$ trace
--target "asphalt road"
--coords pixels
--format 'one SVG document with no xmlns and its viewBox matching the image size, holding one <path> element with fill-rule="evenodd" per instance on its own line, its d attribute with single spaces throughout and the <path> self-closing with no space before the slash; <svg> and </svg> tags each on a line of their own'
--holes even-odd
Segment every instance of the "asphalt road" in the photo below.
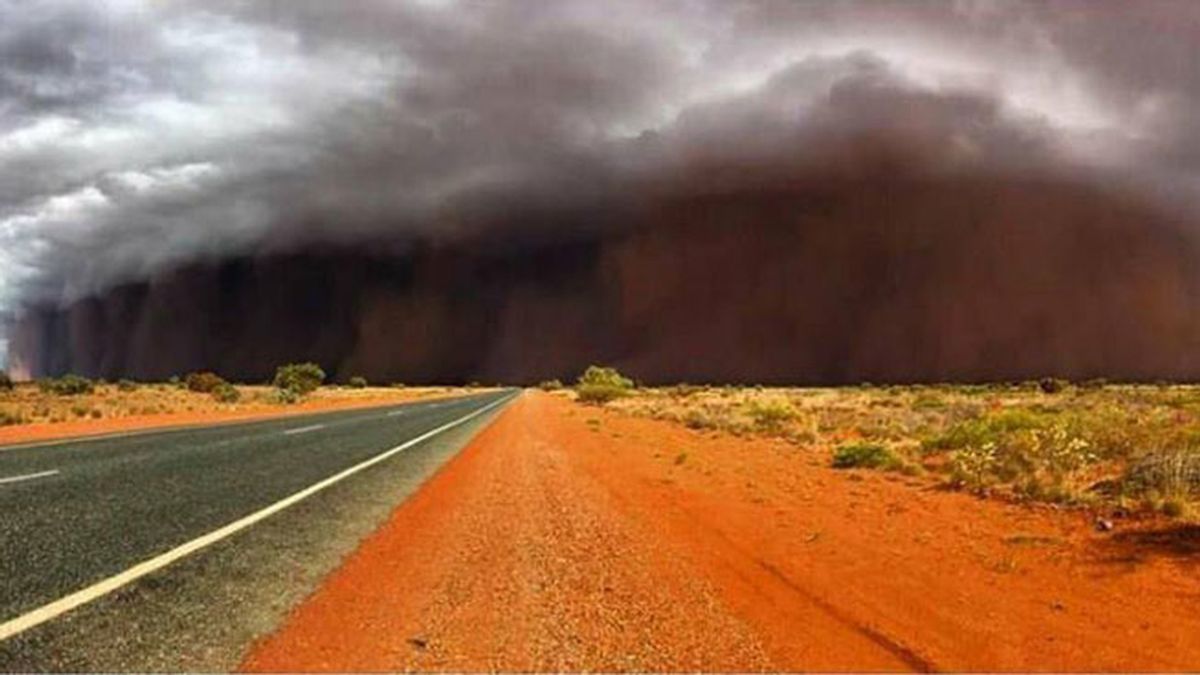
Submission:
<svg viewBox="0 0 1200 675">
<path fill-rule="evenodd" d="M 19 617 L 253 513 L 413 439 L 508 397 L 511 391 L 366 410 L 327 413 L 260 422 L 0 450 L 0 624 Z M 389 464 L 406 462 L 404 452 L 386 460 Z"/>
</svg>

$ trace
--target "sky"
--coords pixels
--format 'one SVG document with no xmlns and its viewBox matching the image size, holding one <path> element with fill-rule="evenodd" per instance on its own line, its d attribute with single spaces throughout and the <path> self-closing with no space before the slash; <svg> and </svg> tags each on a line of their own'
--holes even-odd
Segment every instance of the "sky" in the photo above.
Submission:
<svg viewBox="0 0 1200 675">
<path fill-rule="evenodd" d="M 483 2 L 460 0 L 255 1 L 0 0 L 0 313 L 12 315 L 29 305 L 65 304 L 182 264 L 311 244 L 364 241 L 383 233 L 436 237 L 513 227 L 514 213 L 579 208 L 670 183 L 698 165 L 755 166 L 788 160 L 845 172 L 860 139 L 886 139 L 940 174 L 992 172 L 1082 180 L 1143 199 L 1189 228 L 1200 205 L 1200 4 L 1189 1 L 919 1 L 586 0 Z"/>
</svg>

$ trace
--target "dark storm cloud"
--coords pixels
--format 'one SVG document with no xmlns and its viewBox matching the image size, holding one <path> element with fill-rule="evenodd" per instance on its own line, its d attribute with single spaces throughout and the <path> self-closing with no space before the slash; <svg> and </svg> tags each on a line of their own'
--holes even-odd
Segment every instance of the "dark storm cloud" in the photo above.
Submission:
<svg viewBox="0 0 1200 675">
<path fill-rule="evenodd" d="M 1200 107 L 1200 10 L 1191 2 L 805 2 L 686 0 L 655 2 L 325 2 L 0 2 L 0 311 L 31 302 L 64 302 L 177 265 L 259 251 L 410 236 L 455 238 L 482 231 L 618 226 L 650 195 L 694 180 L 716 187 L 797 172 L 834 180 L 887 169 L 936 177 L 1000 173 L 1075 179 L 1132 189 L 1190 210 L 1200 165 L 1200 128 L 1191 112 Z"/>
</svg>

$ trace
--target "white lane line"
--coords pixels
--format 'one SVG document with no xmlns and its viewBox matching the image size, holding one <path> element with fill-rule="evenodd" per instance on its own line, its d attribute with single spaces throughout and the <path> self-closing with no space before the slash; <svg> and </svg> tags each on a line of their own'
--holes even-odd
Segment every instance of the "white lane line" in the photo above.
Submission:
<svg viewBox="0 0 1200 675">
<path fill-rule="evenodd" d="M 317 424 L 313 425 L 282 431 L 283 435 L 294 435 L 312 432 L 325 428 L 326 424 Z"/>
<path fill-rule="evenodd" d="M 508 396 L 430 431 L 314 484 L 264 508 L 134 566 L 120 573 L 10 620 L 0 624 L 0 641 L 30 629 L 85 604 L 104 596 L 145 576 L 247 528 L 347 478 L 433 437 L 460 425 L 512 399 Z"/>
<path fill-rule="evenodd" d="M 386 417 L 393 417 L 403 415 L 408 411 L 402 410 L 396 410 L 386 414 Z"/>
<path fill-rule="evenodd" d="M 0 484 L 4 484 L 13 483 L 36 479 L 56 475 L 61 472 L 58 470 L 50 470 L 41 472 L 2 478 L 0 478 Z"/>
</svg>

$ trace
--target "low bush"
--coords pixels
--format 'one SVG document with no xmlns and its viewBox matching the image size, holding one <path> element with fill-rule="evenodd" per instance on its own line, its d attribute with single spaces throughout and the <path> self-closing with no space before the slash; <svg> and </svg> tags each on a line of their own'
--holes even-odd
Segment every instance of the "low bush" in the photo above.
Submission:
<svg viewBox="0 0 1200 675">
<path fill-rule="evenodd" d="M 970 445 L 956 451 L 950 459 L 950 483 L 955 487 L 964 488 L 976 492 L 982 492 L 996 482 L 995 473 L 999 463 L 996 442 L 991 441 L 976 445 Z"/>
<path fill-rule="evenodd" d="M 1078 473 L 1098 460 L 1091 443 L 1063 423 L 1057 423 L 1045 428 L 1026 429 L 1014 434 L 966 446 L 955 451 L 950 460 L 950 483 L 955 486 L 981 492 L 996 484 L 1010 484 L 1018 496 L 1042 501 L 1073 501 L 1082 494 L 1075 480 Z"/>
<path fill-rule="evenodd" d="M 211 394 L 214 399 L 221 403 L 237 403 L 241 398 L 241 393 L 234 385 L 224 382 L 212 390 Z"/>
<path fill-rule="evenodd" d="M 124 392 L 131 392 L 137 390 L 139 385 L 131 380 L 123 379 L 118 381 L 116 385 L 118 390 Z"/>
<path fill-rule="evenodd" d="M 326 374 L 316 363 L 310 363 L 287 364 L 278 368 L 273 381 L 274 386 L 281 390 L 289 390 L 300 396 L 306 395 L 316 390 L 325 380 Z"/>
<path fill-rule="evenodd" d="M 794 407 L 787 401 L 783 399 L 756 399 L 752 400 L 745 405 L 745 411 L 753 423 L 756 429 L 767 432 L 780 432 L 786 424 L 796 418 L 798 414 Z"/>
<path fill-rule="evenodd" d="M 302 396 L 292 389 L 280 388 L 275 391 L 272 396 L 272 401 L 279 404 L 289 405 L 298 403 Z"/>
<path fill-rule="evenodd" d="M 38 385 L 42 392 L 62 396 L 73 396 L 93 393 L 95 386 L 91 380 L 75 375 L 69 374 L 58 378 L 51 378 L 40 380 Z"/>
<path fill-rule="evenodd" d="M 576 389 L 578 400 L 584 403 L 603 404 L 627 396 L 630 390 L 604 385 L 578 385 Z"/>
<path fill-rule="evenodd" d="M 14 389 L 14 384 L 8 372 L 0 371 L 0 391 L 10 391 Z"/>
<path fill-rule="evenodd" d="M 832 466 L 839 469 L 861 468 L 884 469 L 900 469 L 903 465 L 903 461 L 894 453 L 883 445 L 860 443 L 840 446 L 835 453 Z"/>
<path fill-rule="evenodd" d="M 359 389 L 366 388 L 368 385 L 368 381 L 364 377 L 358 376 L 354 376 L 349 379 L 347 383 L 349 387 Z"/>
<path fill-rule="evenodd" d="M 629 395 L 633 388 L 633 382 L 611 367 L 590 366 L 578 380 L 576 387 L 579 402 L 601 404 Z"/>
<path fill-rule="evenodd" d="M 26 421 L 20 413 L 4 410 L 0 410 L 0 427 L 21 424 Z"/>
<path fill-rule="evenodd" d="M 698 430 L 713 429 L 719 429 L 724 427 L 722 419 L 709 410 L 702 408 L 694 408 L 686 411 L 682 418 L 683 423 L 689 428 Z"/>
<path fill-rule="evenodd" d="M 537 387 L 543 391 L 555 391 L 563 389 L 563 383 L 557 379 L 541 381 Z"/>
<path fill-rule="evenodd" d="M 1041 428 L 1051 423 L 1046 415 L 1034 413 L 1027 410 L 1016 409 L 969 420 L 956 424 L 943 433 L 926 439 L 921 444 L 926 451 L 955 450 L 970 447 L 980 447 L 988 443 L 999 444 L 1008 436 L 1016 432 Z"/>
<path fill-rule="evenodd" d="M 187 375 L 185 379 L 185 383 L 187 390 L 199 393 L 212 393 L 219 387 L 227 383 L 224 379 L 212 372 L 195 372 Z"/>
</svg>

